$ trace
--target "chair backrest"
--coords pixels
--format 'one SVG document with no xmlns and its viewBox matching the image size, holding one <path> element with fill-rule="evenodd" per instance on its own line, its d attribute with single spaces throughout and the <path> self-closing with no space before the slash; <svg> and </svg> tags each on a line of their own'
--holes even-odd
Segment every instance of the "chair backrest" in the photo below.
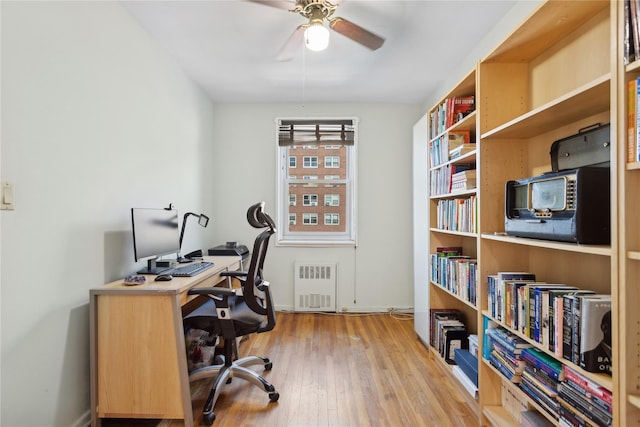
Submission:
<svg viewBox="0 0 640 427">
<path fill-rule="evenodd" d="M 264 211 L 264 201 L 253 205 L 247 210 L 247 220 L 254 228 L 266 228 L 256 238 L 254 244 L 246 279 L 242 281 L 243 297 L 245 302 L 250 309 L 258 314 L 267 316 L 267 322 L 262 325 L 259 332 L 263 332 L 272 329 L 275 325 L 275 309 L 273 305 L 268 282 L 263 279 L 263 267 L 270 237 L 275 233 L 276 229 L 275 224 L 271 217 Z"/>
</svg>

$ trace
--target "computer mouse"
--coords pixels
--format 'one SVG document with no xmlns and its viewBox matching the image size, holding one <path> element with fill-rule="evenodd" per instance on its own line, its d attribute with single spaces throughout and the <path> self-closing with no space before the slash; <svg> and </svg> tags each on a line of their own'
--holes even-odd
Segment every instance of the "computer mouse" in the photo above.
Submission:
<svg viewBox="0 0 640 427">
<path fill-rule="evenodd" d="M 170 274 L 160 274 L 156 276 L 155 281 L 169 281 L 173 279 L 173 276 Z"/>
</svg>

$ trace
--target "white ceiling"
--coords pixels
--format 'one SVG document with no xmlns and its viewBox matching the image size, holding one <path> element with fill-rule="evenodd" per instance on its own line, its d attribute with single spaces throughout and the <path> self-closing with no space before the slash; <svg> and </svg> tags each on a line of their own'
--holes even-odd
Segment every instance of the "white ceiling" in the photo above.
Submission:
<svg viewBox="0 0 640 427">
<path fill-rule="evenodd" d="M 122 0 L 124 6 L 142 26 L 176 61 L 185 72 L 206 91 L 212 101 L 223 103 L 337 102 L 372 103 L 403 103 L 420 104 L 444 81 L 456 62 L 471 52 L 476 44 L 503 16 L 515 4 L 516 0 L 412 0 L 342 0 L 335 14 L 385 38 L 385 44 L 374 52 L 333 31 L 328 49 L 322 52 L 307 51 L 302 46 L 292 61 L 278 62 L 275 57 L 295 28 L 306 21 L 302 16 L 280 9 L 244 0 L 177 1 L 157 0 L 138 1 Z"/>
</svg>

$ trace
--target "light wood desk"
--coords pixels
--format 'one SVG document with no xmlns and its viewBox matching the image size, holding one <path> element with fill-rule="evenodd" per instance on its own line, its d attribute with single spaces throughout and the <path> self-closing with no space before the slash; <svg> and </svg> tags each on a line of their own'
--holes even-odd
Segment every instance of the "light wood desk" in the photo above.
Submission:
<svg viewBox="0 0 640 427">
<path fill-rule="evenodd" d="M 215 263 L 213 267 L 193 277 L 175 277 L 171 281 L 155 282 L 152 275 L 147 276 L 147 281 L 144 285 L 126 286 L 122 279 L 90 290 L 90 322 L 91 396 L 92 427 L 101 427 L 103 418 L 126 418 L 181 419 L 186 427 L 193 427 L 193 417 L 182 320 L 184 312 L 190 311 L 204 300 L 186 294 L 190 288 L 215 286 L 228 280 L 220 276 L 221 271 L 240 269 L 240 256 L 218 256 L 204 258 Z"/>
</svg>

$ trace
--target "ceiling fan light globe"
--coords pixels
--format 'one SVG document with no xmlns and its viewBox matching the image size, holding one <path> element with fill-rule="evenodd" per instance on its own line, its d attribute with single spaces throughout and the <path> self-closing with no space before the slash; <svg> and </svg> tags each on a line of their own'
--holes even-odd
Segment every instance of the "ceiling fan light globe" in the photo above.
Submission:
<svg viewBox="0 0 640 427">
<path fill-rule="evenodd" d="M 325 27 L 321 25 L 311 25 L 305 29 L 304 38 L 305 42 L 305 46 L 309 49 L 313 51 L 320 51 L 324 50 L 328 47 L 329 41 L 329 30 Z"/>
</svg>

